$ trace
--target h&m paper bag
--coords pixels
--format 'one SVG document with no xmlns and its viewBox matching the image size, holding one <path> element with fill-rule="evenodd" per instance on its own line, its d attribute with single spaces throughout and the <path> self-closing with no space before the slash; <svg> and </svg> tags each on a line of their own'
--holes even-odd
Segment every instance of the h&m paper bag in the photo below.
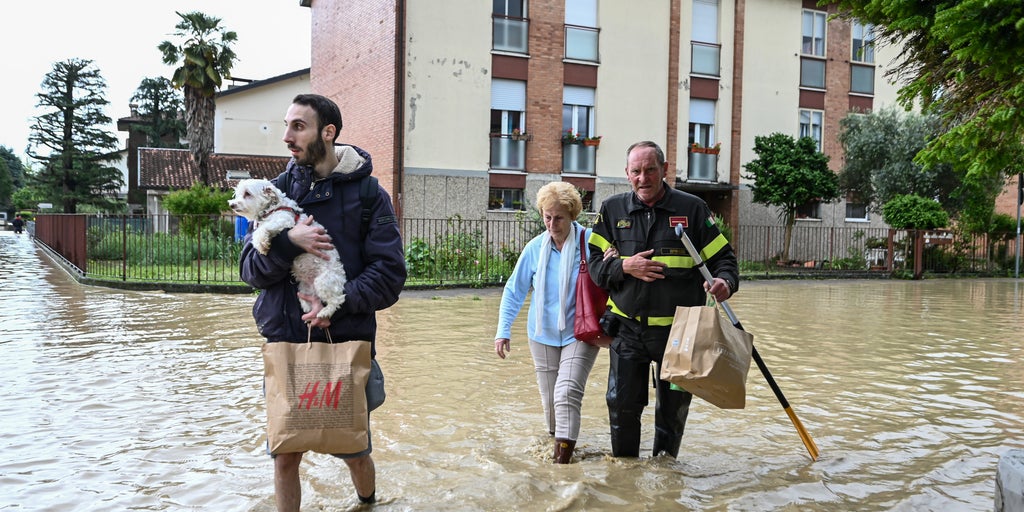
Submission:
<svg viewBox="0 0 1024 512">
<path fill-rule="evenodd" d="M 271 454 L 312 451 L 328 454 L 347 454 L 360 452 L 368 448 L 368 417 L 366 387 L 371 368 L 370 341 L 347 341 L 339 343 L 319 342 L 295 343 L 283 342 L 265 343 L 262 348 L 265 370 L 265 387 L 268 421 L 268 448 Z"/>
<path fill-rule="evenodd" d="M 722 320 L 716 308 L 707 306 L 681 307 L 676 308 L 662 363 L 660 378 L 682 388 L 720 408 L 731 409 L 741 409 L 745 407 L 745 383 L 751 360 L 753 336 L 728 322 Z"/>
</svg>

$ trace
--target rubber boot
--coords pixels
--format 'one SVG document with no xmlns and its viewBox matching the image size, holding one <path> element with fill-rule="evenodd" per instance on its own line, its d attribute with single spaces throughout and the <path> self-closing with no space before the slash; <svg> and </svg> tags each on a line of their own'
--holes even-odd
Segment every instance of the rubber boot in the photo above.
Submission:
<svg viewBox="0 0 1024 512">
<path fill-rule="evenodd" d="M 554 458 L 554 463 L 559 464 L 567 464 L 570 462 L 576 442 L 577 441 L 564 439 L 555 439 Z"/>
</svg>

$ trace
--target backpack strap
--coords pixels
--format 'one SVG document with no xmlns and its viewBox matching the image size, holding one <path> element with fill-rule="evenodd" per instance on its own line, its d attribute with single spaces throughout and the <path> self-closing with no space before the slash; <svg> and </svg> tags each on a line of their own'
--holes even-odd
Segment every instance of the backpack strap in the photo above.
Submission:
<svg viewBox="0 0 1024 512">
<path fill-rule="evenodd" d="M 373 206 L 379 193 L 377 178 L 371 175 L 366 175 L 361 181 L 359 195 L 361 206 L 361 214 L 360 237 L 364 240 L 367 234 Z"/>
<path fill-rule="evenodd" d="M 371 175 L 367 175 L 360 180 L 360 184 L 359 197 L 361 206 L 360 231 L 360 238 L 364 240 L 368 232 L 372 213 L 372 209 L 379 194 L 378 182 L 377 178 Z M 287 171 L 280 174 L 275 180 L 277 187 L 287 195 L 292 183 L 292 175 Z"/>
</svg>

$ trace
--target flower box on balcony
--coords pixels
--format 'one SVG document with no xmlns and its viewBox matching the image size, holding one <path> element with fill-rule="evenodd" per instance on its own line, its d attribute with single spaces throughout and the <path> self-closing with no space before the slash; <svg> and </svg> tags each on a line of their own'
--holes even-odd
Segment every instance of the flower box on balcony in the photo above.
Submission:
<svg viewBox="0 0 1024 512">
<path fill-rule="evenodd" d="M 512 130 L 514 131 L 510 134 L 510 138 L 515 141 L 527 141 L 532 140 L 532 135 L 525 132 L 520 132 L 517 130 Z"/>
<path fill-rule="evenodd" d="M 698 143 L 692 143 L 690 146 L 690 152 L 695 153 L 712 154 L 716 155 L 720 153 L 721 143 L 717 143 L 713 146 L 709 147 L 707 146 L 703 146 Z"/>
</svg>

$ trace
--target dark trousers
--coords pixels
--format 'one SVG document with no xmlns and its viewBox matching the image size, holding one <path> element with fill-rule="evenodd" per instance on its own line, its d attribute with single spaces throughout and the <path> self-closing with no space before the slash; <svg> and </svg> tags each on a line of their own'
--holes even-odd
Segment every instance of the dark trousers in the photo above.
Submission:
<svg viewBox="0 0 1024 512">
<path fill-rule="evenodd" d="M 692 396 L 689 392 L 670 389 L 670 383 L 660 380 L 661 363 L 670 327 L 652 327 L 630 320 L 623 320 L 618 333 L 610 349 L 610 365 L 606 397 L 609 413 L 612 455 L 616 457 L 639 457 L 641 430 L 641 415 L 648 404 L 649 386 L 652 380 L 651 362 L 657 363 L 653 379 L 656 390 L 655 421 L 655 436 L 652 454 L 656 456 L 663 452 L 677 458 Z"/>
</svg>

